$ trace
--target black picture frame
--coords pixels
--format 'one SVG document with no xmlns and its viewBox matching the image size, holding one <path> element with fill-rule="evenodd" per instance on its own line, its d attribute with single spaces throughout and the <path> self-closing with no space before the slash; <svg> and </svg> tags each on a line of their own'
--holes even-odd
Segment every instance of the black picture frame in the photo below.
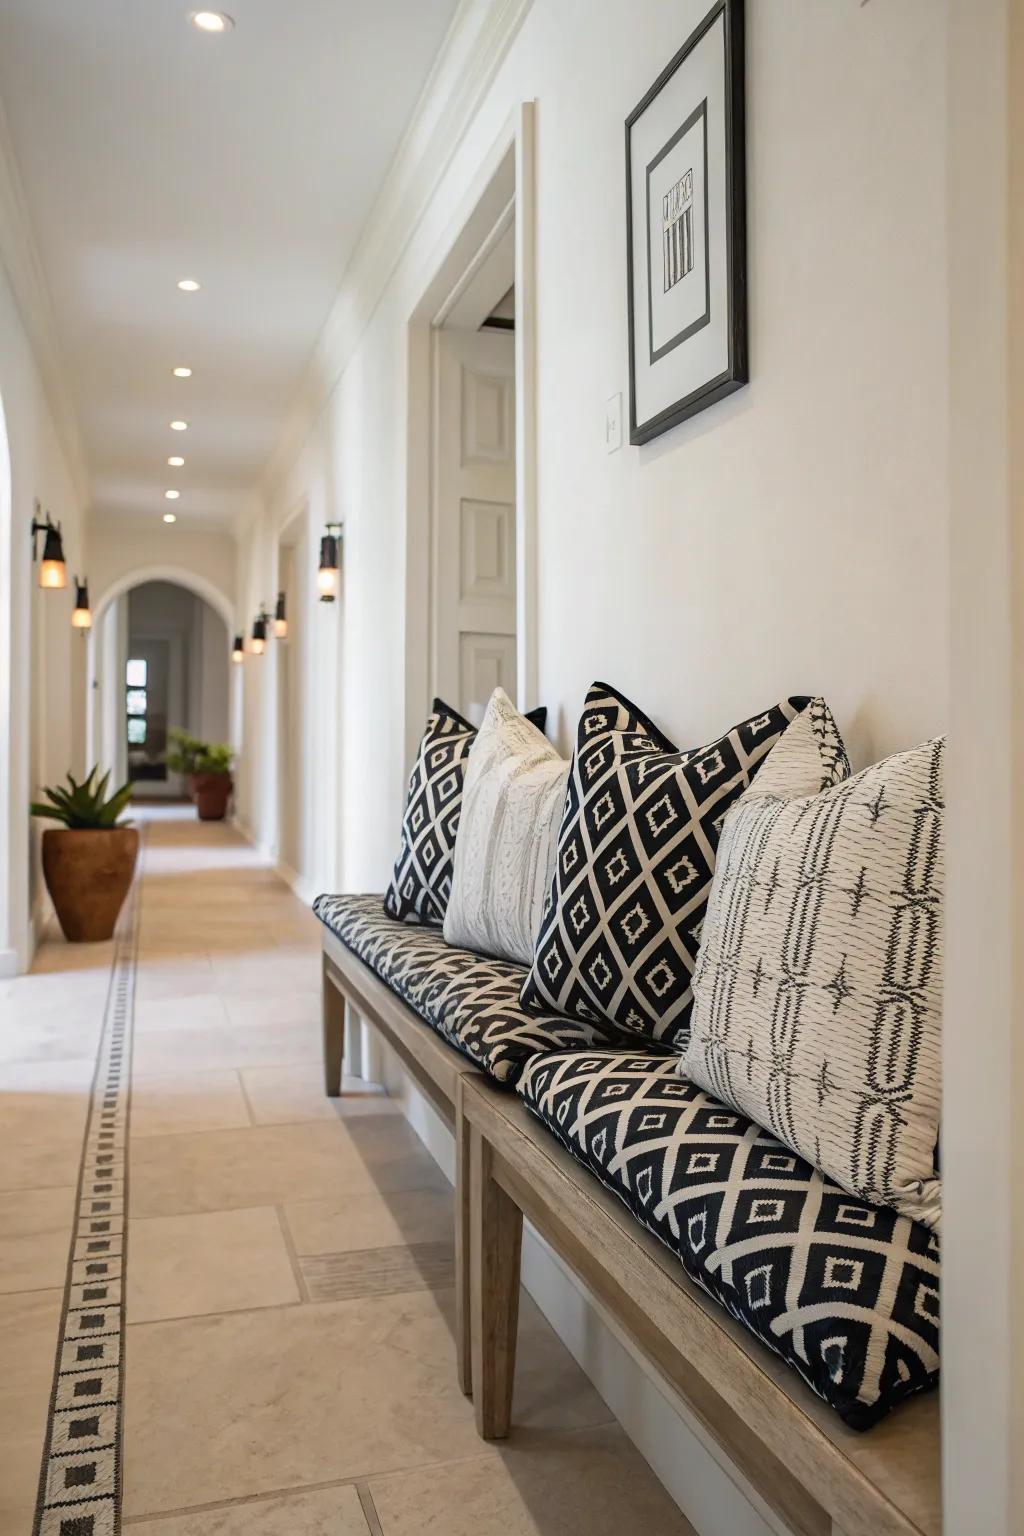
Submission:
<svg viewBox="0 0 1024 1536">
<path fill-rule="evenodd" d="M 749 381 L 747 325 L 744 0 L 717 0 L 627 118 L 625 124 L 628 333 L 629 355 L 630 444 L 642 445 L 736 391 Z M 720 16 L 724 17 L 726 234 L 726 263 L 728 364 L 725 369 L 641 423 L 637 421 L 636 390 L 636 341 L 634 317 L 634 262 L 632 132 L 636 123 Z M 672 342 L 672 346 L 686 340 L 687 332 Z"/>
</svg>

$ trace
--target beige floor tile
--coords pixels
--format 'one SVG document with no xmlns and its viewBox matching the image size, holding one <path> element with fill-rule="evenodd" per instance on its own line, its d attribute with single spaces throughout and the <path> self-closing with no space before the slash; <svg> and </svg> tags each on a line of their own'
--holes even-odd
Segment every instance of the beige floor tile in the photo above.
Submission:
<svg viewBox="0 0 1024 1536">
<path fill-rule="evenodd" d="M 28 1291 L 64 1286 L 74 1210 L 75 1187 L 69 1186 L 63 1188 L 30 1190 L 0 1194 L 0 1292 Z"/>
<path fill-rule="evenodd" d="M 5 1063 L 0 1069 L 0 1145 L 4 1149 L 0 1162 L 0 1190 L 51 1188 L 76 1183 L 87 1111 L 87 1095 L 94 1068 L 93 1061 L 52 1061 L 32 1063 Z"/>
<path fill-rule="evenodd" d="M 251 1500 L 221 1508 L 156 1519 L 140 1525 L 139 1536 L 368 1536 L 369 1529 L 356 1489 L 349 1484 L 337 1487 L 279 1497 Z"/>
<path fill-rule="evenodd" d="M 276 1206 L 305 1197 L 325 1198 L 344 1188 L 373 1189 L 371 1178 L 342 1125 L 311 1122 L 306 1124 L 144 1138 L 133 1143 L 130 1194 L 130 1214 L 138 1217 L 185 1214 L 259 1206 Z"/>
<path fill-rule="evenodd" d="M 240 1074 L 256 1124 L 282 1124 L 305 1120 L 345 1120 L 366 1115 L 395 1114 L 395 1106 L 385 1093 L 356 1079 L 345 1079 L 341 1097 L 329 1098 L 325 1095 L 322 1062 L 318 1062 L 286 1067 L 244 1068 Z"/>
<path fill-rule="evenodd" d="M 471 1403 L 462 1395 L 455 1376 L 451 1292 L 414 1293 L 140 1326 L 128 1330 L 125 1510 L 130 1516 L 180 1508 L 183 1487 L 196 1504 L 433 1463 L 479 1453 Z M 524 1306 L 516 1412 L 518 1424 L 570 1427 L 607 1421 L 608 1409 L 530 1305 Z"/>
<path fill-rule="evenodd" d="M 229 1020 L 233 1025 L 254 1026 L 300 1023 L 319 1027 L 321 1020 L 321 991 L 307 986 L 307 990 L 281 995 L 276 993 L 266 994 L 249 989 L 225 993 L 224 1001 Z"/>
<path fill-rule="evenodd" d="M 341 1193 L 325 1200 L 290 1203 L 283 1208 L 296 1253 L 301 1256 L 327 1254 L 405 1244 L 442 1242 L 451 1237 L 454 1218 L 454 1203 L 451 1188 L 416 1189 L 385 1194 L 378 1191 Z"/>
<path fill-rule="evenodd" d="M 204 956 L 182 961 L 173 958 L 145 959 L 139 965 L 136 984 L 136 1000 L 142 1002 L 160 998 L 183 999 L 191 995 L 208 994 L 217 990 L 217 982 L 209 960 Z"/>
<path fill-rule="evenodd" d="M 410 1291 L 447 1289 L 455 1284 L 453 1242 L 450 1236 L 447 1241 L 400 1246 L 392 1246 L 308 1257 L 300 1260 L 302 1274 L 310 1300 L 314 1302 L 332 1301 L 379 1295 L 395 1295 Z"/>
<path fill-rule="evenodd" d="M 229 1022 L 223 1000 L 218 993 L 211 992 L 206 994 L 199 993 L 184 997 L 163 997 L 137 1000 L 135 1006 L 135 1034 L 156 1030 L 224 1026 Z"/>
<path fill-rule="evenodd" d="M 276 1209 L 257 1208 L 198 1215 L 136 1219 L 129 1222 L 127 1318 L 128 1324 L 295 1303 L 301 1300 Z"/>
<path fill-rule="evenodd" d="M 432 1467 L 371 1480 L 370 1489 L 384 1536 L 625 1536 L 631 1532 L 650 1536 L 693 1536 L 693 1530 L 617 1424 L 565 1433 L 515 1430 L 509 1441 L 495 1453 L 441 1467 Z"/>
<path fill-rule="evenodd" d="M 134 1047 L 134 1068 L 141 1075 L 180 1075 L 183 1061 L 198 1071 L 250 1066 L 303 1064 L 320 1060 L 322 1053 L 319 1024 L 313 1021 L 306 1023 L 183 1027 L 173 1030 L 152 1030 L 137 1036 Z"/>
<path fill-rule="evenodd" d="M 27 1508 L 35 1504 L 56 1347 L 62 1292 L 55 1290 L 0 1297 L 0 1359 L 3 1363 L 3 1386 L 0 1392 L 0 1532 L 15 1531 Z"/>
<path fill-rule="evenodd" d="M 252 1122 L 238 1073 L 227 1069 L 218 1071 L 193 1071 L 177 1076 L 135 1076 L 132 1090 L 131 1135 L 136 1138 L 247 1127 Z"/>
</svg>

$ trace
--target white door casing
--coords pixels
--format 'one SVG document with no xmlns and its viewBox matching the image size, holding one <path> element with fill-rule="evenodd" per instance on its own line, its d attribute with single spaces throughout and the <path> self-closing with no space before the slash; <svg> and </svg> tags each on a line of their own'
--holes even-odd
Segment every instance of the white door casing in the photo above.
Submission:
<svg viewBox="0 0 1024 1536">
<path fill-rule="evenodd" d="M 433 535 L 432 669 L 436 692 L 470 718 L 478 719 L 494 687 L 501 685 L 512 698 L 517 697 L 515 412 L 515 345 L 511 333 L 441 329 L 434 332 L 435 368 L 435 468 Z"/>
</svg>

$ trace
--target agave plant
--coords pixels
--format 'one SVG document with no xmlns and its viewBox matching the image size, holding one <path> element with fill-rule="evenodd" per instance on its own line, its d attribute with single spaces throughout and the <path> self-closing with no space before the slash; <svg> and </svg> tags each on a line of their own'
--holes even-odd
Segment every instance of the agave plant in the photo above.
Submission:
<svg viewBox="0 0 1024 1536">
<path fill-rule="evenodd" d="M 108 770 L 97 783 L 98 764 L 83 783 L 78 783 L 69 772 L 66 786 L 61 785 L 55 788 L 44 787 L 43 793 L 51 803 L 33 802 L 30 807 L 31 815 L 61 822 L 69 829 L 110 829 L 120 824 L 119 819 L 130 798 L 132 787 L 130 782 L 126 783 L 109 798 L 105 798 L 110 775 Z"/>
</svg>

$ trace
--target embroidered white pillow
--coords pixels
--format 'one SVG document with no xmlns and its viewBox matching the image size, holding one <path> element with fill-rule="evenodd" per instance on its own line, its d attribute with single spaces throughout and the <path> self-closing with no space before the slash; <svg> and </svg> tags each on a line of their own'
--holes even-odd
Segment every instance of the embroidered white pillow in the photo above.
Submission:
<svg viewBox="0 0 1024 1536">
<path fill-rule="evenodd" d="M 690 1042 L 682 1067 L 684 1075 L 761 1124 L 853 1194 L 872 1203 L 888 1205 L 938 1231 L 942 1189 L 935 1165 L 941 1094 L 940 1054 L 944 851 L 942 738 L 893 756 L 817 794 L 807 780 L 807 758 L 799 719 L 778 744 L 763 772 L 726 816 L 695 976 Z"/>
<path fill-rule="evenodd" d="M 493 693 L 467 762 L 460 823 L 456 840 L 452 889 L 443 925 L 446 942 L 493 956 L 529 965 L 552 872 L 570 765 L 498 688 Z"/>
</svg>

